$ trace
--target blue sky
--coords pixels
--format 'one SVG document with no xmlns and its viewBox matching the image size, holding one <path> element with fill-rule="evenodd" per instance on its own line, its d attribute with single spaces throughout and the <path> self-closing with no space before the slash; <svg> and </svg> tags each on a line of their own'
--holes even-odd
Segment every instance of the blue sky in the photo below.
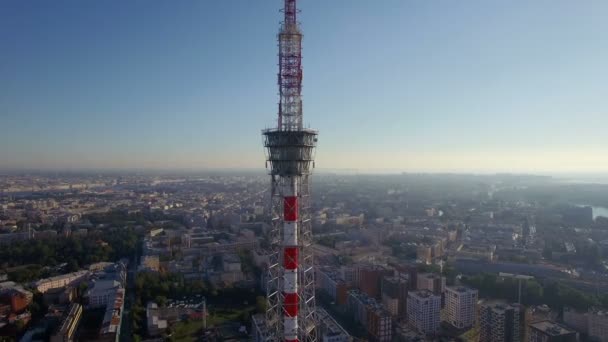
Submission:
<svg viewBox="0 0 608 342">
<path fill-rule="evenodd" d="M 606 42 L 608 1 L 519 0 L 513 1 L 300 0 L 299 4 L 304 38 L 304 122 L 320 130 L 317 167 L 330 169 L 353 168 L 364 170 L 486 172 L 608 172 L 608 46 Z M 274 125 L 277 106 L 277 36 L 280 0 L 80 1 L 8 1 L 0 1 L 0 168 L 264 168 L 260 129 Z"/>
</svg>

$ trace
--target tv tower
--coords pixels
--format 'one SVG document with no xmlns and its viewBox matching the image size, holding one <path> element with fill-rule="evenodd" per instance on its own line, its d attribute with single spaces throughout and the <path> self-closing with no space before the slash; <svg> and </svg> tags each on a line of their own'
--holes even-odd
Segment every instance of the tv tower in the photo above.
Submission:
<svg viewBox="0 0 608 342">
<path fill-rule="evenodd" d="M 278 123 L 276 128 L 263 130 L 264 141 L 271 180 L 271 229 L 270 233 L 271 257 L 268 269 L 266 327 L 269 341 L 316 341 L 315 320 L 315 304 L 310 197 L 310 178 L 314 164 L 314 151 L 317 140 L 317 131 L 303 128 L 302 117 L 302 75 L 301 54 L 302 36 L 297 18 L 296 0 L 284 0 L 284 18 L 278 35 L 279 55 L 279 71 L 278 75 L 279 93 Z"/>
</svg>

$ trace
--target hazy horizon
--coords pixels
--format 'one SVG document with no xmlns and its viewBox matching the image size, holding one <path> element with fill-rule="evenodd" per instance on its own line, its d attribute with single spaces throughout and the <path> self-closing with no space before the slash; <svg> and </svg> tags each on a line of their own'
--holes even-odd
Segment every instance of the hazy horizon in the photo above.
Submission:
<svg viewBox="0 0 608 342">
<path fill-rule="evenodd" d="M 503 4 L 477 0 L 462 2 L 423 2 L 388 0 L 379 3 L 363 0 L 299 1 L 304 39 L 304 122 L 320 131 L 316 160 L 317 170 L 364 170 L 369 173 L 404 172 L 441 173 L 608 174 L 608 109 L 605 104 L 608 51 L 602 34 L 608 31 L 608 2 L 518 1 Z M 277 34 L 281 1 L 206 2 L 190 0 L 177 2 L 79 2 L 67 0 L 30 3 L 11 0 L 0 2 L 0 70 L 3 80 L 0 84 L 0 169 L 264 169 L 261 129 L 274 125 L 277 106 Z"/>
</svg>

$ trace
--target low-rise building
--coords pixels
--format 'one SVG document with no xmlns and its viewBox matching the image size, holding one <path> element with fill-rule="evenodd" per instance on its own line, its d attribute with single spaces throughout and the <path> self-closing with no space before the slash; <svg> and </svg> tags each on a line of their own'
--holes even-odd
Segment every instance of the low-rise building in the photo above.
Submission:
<svg viewBox="0 0 608 342">
<path fill-rule="evenodd" d="M 578 334 L 573 330 L 567 328 L 559 324 L 552 321 L 543 321 L 530 324 L 530 333 L 529 342 L 578 342 Z"/>
<path fill-rule="evenodd" d="M 51 289 L 61 288 L 86 277 L 90 272 L 83 270 L 75 272 L 61 275 L 49 278 L 39 280 L 34 283 L 34 287 L 41 293 L 45 293 L 47 291 Z"/>
<path fill-rule="evenodd" d="M 93 287 L 87 291 L 86 295 L 89 300 L 88 306 L 92 308 L 106 307 L 110 301 L 114 299 L 116 295 L 116 292 L 121 286 L 119 282 L 115 280 L 100 280 L 93 283 Z"/>
<path fill-rule="evenodd" d="M 74 302 L 66 312 L 60 323 L 57 331 L 50 337 L 50 342 L 69 342 L 74 341 L 74 336 L 81 318 L 82 316 L 82 306 Z"/>
<path fill-rule="evenodd" d="M 10 288 L 0 290 L 0 304 L 6 304 L 10 306 L 10 311 L 13 313 L 20 313 L 24 311 L 32 301 L 34 295 L 29 291 L 25 290 L 19 286 L 15 286 Z"/>
<path fill-rule="evenodd" d="M 103 341 L 113 341 L 118 342 L 120 337 L 120 330 L 122 323 L 122 315 L 124 307 L 125 289 L 120 288 L 115 291 L 115 296 L 109 300 L 106 309 L 99 334 L 99 339 Z"/>
</svg>

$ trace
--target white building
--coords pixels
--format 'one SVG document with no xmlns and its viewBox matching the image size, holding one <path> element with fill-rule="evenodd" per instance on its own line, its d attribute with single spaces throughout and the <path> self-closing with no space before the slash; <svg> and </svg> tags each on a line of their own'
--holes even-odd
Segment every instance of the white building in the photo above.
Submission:
<svg viewBox="0 0 608 342">
<path fill-rule="evenodd" d="M 87 291 L 87 295 L 89 299 L 89 304 L 87 305 L 91 308 L 106 307 L 110 301 L 114 300 L 116 293 L 117 289 L 121 287 L 121 285 L 118 281 L 114 280 L 99 280 L 93 283 L 93 287 Z"/>
<path fill-rule="evenodd" d="M 410 325 L 421 333 L 426 334 L 435 334 L 439 328 L 440 322 L 441 296 L 434 294 L 428 290 L 412 291 L 408 293 L 407 308 L 407 318 Z"/>
<path fill-rule="evenodd" d="M 454 287 L 446 287 L 445 298 L 447 315 L 446 319 L 448 323 L 459 329 L 468 328 L 473 326 L 475 322 L 476 303 L 478 298 L 478 290 L 460 286 Z"/>
</svg>

